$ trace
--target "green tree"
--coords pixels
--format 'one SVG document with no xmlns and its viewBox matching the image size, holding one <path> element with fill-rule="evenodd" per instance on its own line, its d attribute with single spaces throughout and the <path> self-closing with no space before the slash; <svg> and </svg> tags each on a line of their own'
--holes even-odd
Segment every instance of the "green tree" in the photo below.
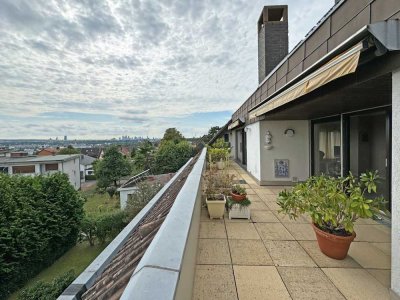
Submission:
<svg viewBox="0 0 400 300">
<path fill-rule="evenodd" d="M 180 142 L 185 140 L 184 136 L 175 128 L 168 128 L 165 132 L 163 137 L 161 143 L 169 141 L 173 141 L 176 144 Z"/>
<path fill-rule="evenodd" d="M 97 186 L 101 188 L 105 188 L 113 184 L 117 188 L 117 182 L 124 176 L 130 175 L 132 168 L 129 161 L 119 152 L 117 146 L 112 146 L 106 150 L 103 159 L 96 162 L 96 164 L 94 165 L 96 177 L 98 181 Z"/>
<path fill-rule="evenodd" d="M 43 269 L 52 263 L 69 249 L 76 244 L 83 214 L 83 199 L 70 183 L 66 174 L 58 173 L 48 176 L 37 176 L 33 177 L 23 176 L 11 176 L 0 173 L 0 299 L 6 299 L 7 295 Z"/>
<path fill-rule="evenodd" d="M 179 168 L 183 166 L 192 155 L 193 149 L 187 141 L 183 141 L 176 143 L 171 140 L 169 141 L 164 141 L 159 147 L 156 154 L 154 168 L 154 172 L 159 174 L 172 172 L 176 172 Z"/>
<path fill-rule="evenodd" d="M 210 128 L 207 134 L 202 137 L 202 140 L 205 142 L 203 143 L 208 143 L 215 135 L 221 128 L 218 126 L 214 126 Z"/>
<path fill-rule="evenodd" d="M 69 145 L 65 148 L 61 149 L 58 153 L 58 154 L 63 155 L 80 154 L 80 150 L 79 149 L 75 149 L 72 145 Z"/>
<path fill-rule="evenodd" d="M 148 140 L 145 140 L 140 144 L 136 150 L 136 153 L 134 159 L 134 164 L 137 169 L 142 171 L 145 170 L 152 168 L 154 160 L 154 147 L 152 143 Z"/>
</svg>

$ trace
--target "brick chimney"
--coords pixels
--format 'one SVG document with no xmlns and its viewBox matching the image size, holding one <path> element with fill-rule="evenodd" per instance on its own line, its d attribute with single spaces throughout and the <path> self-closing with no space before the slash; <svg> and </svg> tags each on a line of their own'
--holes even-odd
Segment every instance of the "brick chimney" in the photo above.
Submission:
<svg viewBox="0 0 400 300">
<path fill-rule="evenodd" d="M 261 83 L 264 79 L 278 64 L 288 53 L 288 5 L 279 5 L 277 6 L 264 6 L 258 22 L 258 59 L 259 83 Z"/>
</svg>

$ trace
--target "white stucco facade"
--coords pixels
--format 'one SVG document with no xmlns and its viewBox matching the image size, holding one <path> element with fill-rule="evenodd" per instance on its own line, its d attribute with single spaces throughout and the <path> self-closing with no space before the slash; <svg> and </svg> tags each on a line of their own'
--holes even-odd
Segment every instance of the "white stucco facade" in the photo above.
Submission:
<svg viewBox="0 0 400 300">
<path fill-rule="evenodd" d="M 281 121 L 263 121 L 259 122 L 260 168 L 261 172 L 260 177 L 261 184 L 289 184 L 295 181 L 302 181 L 307 179 L 310 174 L 310 147 L 309 120 L 283 120 Z M 289 176 L 285 178 L 275 176 L 274 164 L 276 160 L 289 160 Z M 265 139 L 268 130 L 272 136 L 271 149 L 267 149 Z M 290 136 L 284 135 L 287 129 L 294 129 L 294 135 Z M 248 141 L 248 150 L 254 145 Z"/>
<path fill-rule="evenodd" d="M 393 156 L 392 165 L 392 221 L 392 247 L 391 284 L 391 288 L 393 292 L 400 296 L 400 204 L 399 200 L 400 196 L 400 165 L 396 158 L 400 157 L 400 70 L 396 70 L 392 76 L 392 158 Z"/>
<path fill-rule="evenodd" d="M 0 168 L 6 168 L 8 174 L 13 175 L 17 174 L 20 176 L 22 176 L 50 175 L 57 172 L 61 172 L 67 174 L 68 177 L 71 184 L 76 190 L 80 189 L 81 185 L 80 176 L 80 162 L 79 155 L 60 155 L 56 156 L 46 156 L 40 157 L 36 156 L 28 157 L 12 158 L 8 160 L 0 160 Z M 16 172 L 15 168 L 27 167 L 34 168 L 34 171 L 26 170 L 21 173 Z M 51 166 L 57 165 L 56 169 L 50 169 L 46 167 Z"/>
<path fill-rule="evenodd" d="M 80 174 L 80 163 L 79 156 L 75 158 L 70 160 L 59 163 L 59 171 L 60 171 L 68 175 L 71 186 L 72 184 L 77 191 L 80 187 L 81 185 Z M 60 167 L 60 163 L 61 165 L 61 170 Z"/>
<path fill-rule="evenodd" d="M 246 126 L 245 130 L 247 139 L 247 171 L 254 177 L 261 182 L 260 151 L 260 122 L 258 122 L 253 124 Z"/>
</svg>

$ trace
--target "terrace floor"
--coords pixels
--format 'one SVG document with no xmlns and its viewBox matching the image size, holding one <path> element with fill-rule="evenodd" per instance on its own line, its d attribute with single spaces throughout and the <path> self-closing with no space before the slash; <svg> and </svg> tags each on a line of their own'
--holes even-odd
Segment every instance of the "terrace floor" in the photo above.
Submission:
<svg viewBox="0 0 400 300">
<path fill-rule="evenodd" d="M 245 186 L 251 201 L 251 220 L 229 220 L 226 214 L 224 220 L 210 220 L 206 207 L 202 207 L 195 280 L 193 291 L 193 299 L 211 299 L 215 300 L 226 299 L 264 299 L 375 299 L 389 299 L 391 255 L 390 228 L 371 220 L 359 220 L 355 229 L 357 236 L 350 248 L 348 257 L 342 261 L 331 259 L 320 252 L 310 221 L 306 216 L 295 221 L 290 220 L 277 212 L 279 208 L 275 201 L 277 193 L 284 187 L 269 187 L 259 186 L 237 163 L 233 163 L 227 171 L 248 182 Z"/>
</svg>

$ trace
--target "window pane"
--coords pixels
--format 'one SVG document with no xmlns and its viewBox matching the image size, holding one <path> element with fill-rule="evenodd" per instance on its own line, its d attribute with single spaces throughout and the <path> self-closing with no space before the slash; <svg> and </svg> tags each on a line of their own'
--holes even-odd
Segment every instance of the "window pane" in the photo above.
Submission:
<svg viewBox="0 0 400 300">
<path fill-rule="evenodd" d="M 341 132 L 340 121 L 333 121 L 335 122 L 318 123 L 314 125 L 314 174 L 319 175 L 323 174 L 337 177 L 341 175 Z"/>
</svg>

